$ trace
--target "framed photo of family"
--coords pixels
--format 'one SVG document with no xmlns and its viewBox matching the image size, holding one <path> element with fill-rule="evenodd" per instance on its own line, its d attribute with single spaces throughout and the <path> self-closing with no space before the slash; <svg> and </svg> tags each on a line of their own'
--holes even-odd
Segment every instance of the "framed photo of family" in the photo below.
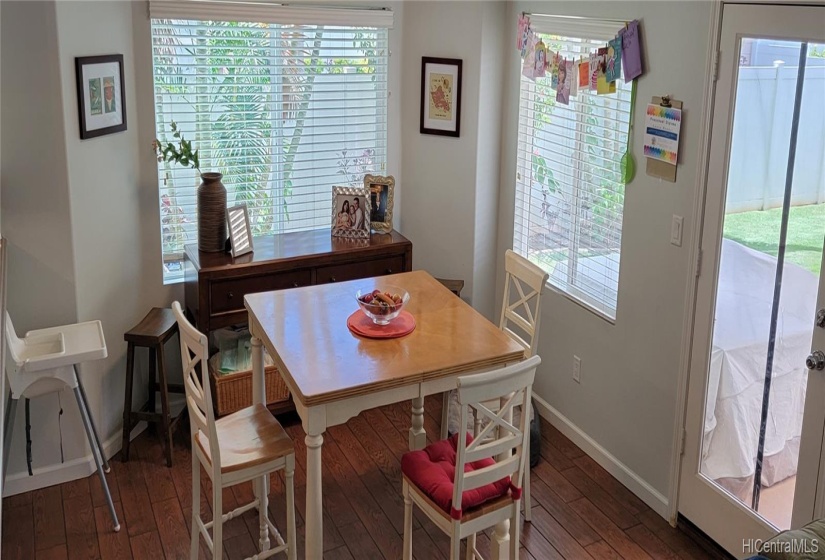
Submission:
<svg viewBox="0 0 825 560">
<path fill-rule="evenodd" d="M 384 233 L 389 233 L 392 229 L 392 224 L 395 180 L 393 176 L 379 176 L 367 174 L 364 178 L 364 187 L 369 190 L 370 198 L 370 220 L 371 228 L 377 232 Z"/>
<path fill-rule="evenodd" d="M 422 57 L 420 121 L 420 133 L 457 137 L 460 135 L 462 60 L 454 59 L 427 57 Z"/>
<path fill-rule="evenodd" d="M 75 58 L 75 63 L 81 140 L 127 130 L 123 73 L 123 55 L 102 55 L 104 56 L 80 57 Z"/>
<path fill-rule="evenodd" d="M 370 235 L 370 193 L 369 188 L 338 186 L 333 186 L 332 236 L 356 239 L 368 239 Z"/>
</svg>

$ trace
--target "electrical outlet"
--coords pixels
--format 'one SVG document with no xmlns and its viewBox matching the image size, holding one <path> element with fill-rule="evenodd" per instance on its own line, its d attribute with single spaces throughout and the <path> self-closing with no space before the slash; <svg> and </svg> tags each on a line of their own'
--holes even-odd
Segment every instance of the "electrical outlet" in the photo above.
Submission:
<svg viewBox="0 0 825 560">
<path fill-rule="evenodd" d="M 682 244 L 683 220 L 683 216 L 673 215 L 672 218 L 671 234 L 670 243 L 675 246 L 681 246 Z"/>
<path fill-rule="evenodd" d="M 581 383 L 581 360 L 578 356 L 574 355 L 573 366 L 573 380 L 578 383 Z"/>
</svg>

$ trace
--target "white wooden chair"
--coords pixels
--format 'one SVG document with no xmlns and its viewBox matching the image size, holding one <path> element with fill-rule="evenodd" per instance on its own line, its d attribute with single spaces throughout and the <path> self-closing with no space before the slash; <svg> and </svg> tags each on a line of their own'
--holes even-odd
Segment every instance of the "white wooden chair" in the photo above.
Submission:
<svg viewBox="0 0 825 560">
<path fill-rule="evenodd" d="M 509 335 L 525 349 L 525 359 L 534 356 L 537 350 L 541 313 L 541 294 L 549 276 L 547 272 L 511 250 L 505 252 L 505 283 L 499 328 Z M 441 439 L 447 438 L 449 421 L 450 393 L 445 393 L 443 400 L 441 431 Z M 529 470 L 524 482 L 524 507 L 525 521 L 531 522 L 530 477 Z M 521 409 L 523 414 L 531 415 L 532 405 Z M 529 459 L 529 436 L 527 454 Z"/>
<path fill-rule="evenodd" d="M 536 368 L 541 360 L 537 355 L 519 363 L 489 372 L 460 377 L 456 383 L 462 426 L 466 426 L 471 414 L 483 416 L 489 422 L 472 440 L 460 433 L 455 435 L 455 456 L 445 457 L 436 447 L 444 448 L 445 441 L 437 442 L 421 451 L 408 452 L 402 459 L 403 493 L 405 506 L 403 560 L 412 560 L 412 506 L 417 506 L 451 539 L 450 560 L 459 560 L 461 539 L 467 539 L 466 560 L 481 558 L 476 548 L 476 533 L 509 519 L 509 558 L 518 559 L 521 485 L 528 461 L 529 419 L 527 414 L 522 414 L 518 427 L 512 424 L 512 411 L 514 406 L 528 407 Z M 500 404 L 495 413 L 485 404 L 494 399 Z M 477 504 L 469 509 L 463 501 L 471 497 Z M 452 470 L 454 474 L 451 481 L 445 474 Z M 445 498 L 450 495 L 452 500 L 445 504 Z M 479 494 L 486 496 L 482 502 Z"/>
<path fill-rule="evenodd" d="M 297 540 L 294 501 L 294 477 L 295 459 L 293 443 L 280 424 L 263 404 L 258 403 L 215 421 L 207 370 L 208 339 L 186 320 L 179 302 L 173 302 L 173 310 L 179 327 L 186 399 L 191 425 L 192 449 L 193 506 L 190 555 L 192 560 L 198 559 L 200 538 L 202 534 L 215 560 L 223 558 L 222 524 L 256 507 L 259 513 L 259 553 L 250 558 L 260 560 L 285 551 L 289 560 L 297 560 L 296 544 Z M 268 516 L 268 486 L 263 477 L 279 469 L 285 469 L 287 534 L 284 540 Z M 222 489 L 247 481 L 253 481 L 256 499 L 222 516 Z M 205 524 L 200 516 L 200 468 L 202 464 L 212 482 L 213 496 L 213 520 Z M 270 549 L 270 535 L 278 545 Z"/>
</svg>

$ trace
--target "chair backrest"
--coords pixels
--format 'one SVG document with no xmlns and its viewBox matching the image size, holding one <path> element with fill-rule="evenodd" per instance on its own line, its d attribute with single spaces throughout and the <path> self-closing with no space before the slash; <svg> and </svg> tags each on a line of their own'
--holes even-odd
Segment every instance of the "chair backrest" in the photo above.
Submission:
<svg viewBox="0 0 825 560">
<path fill-rule="evenodd" d="M 499 327 L 525 348 L 525 357 L 530 357 L 536 354 L 541 313 L 541 292 L 550 275 L 536 265 L 511 250 L 507 250 L 505 254 L 505 270 L 506 274 L 501 316 Z"/>
<path fill-rule="evenodd" d="M 18 366 L 24 361 L 23 356 L 25 348 L 25 342 L 17 336 L 11 318 L 7 311 L 4 314 L 4 324 L 6 339 L 7 344 L 8 342 L 8 349 L 11 355 L 12 359 Z"/>
<path fill-rule="evenodd" d="M 513 488 L 520 491 L 527 458 L 523 451 L 529 432 L 529 414 L 521 413 L 518 427 L 506 419 L 512 416 L 513 406 L 521 406 L 521 411 L 528 410 L 535 371 L 541 360 L 539 356 L 534 356 L 519 363 L 489 372 L 459 377 L 457 385 L 458 400 L 460 407 L 460 426 L 466 426 L 471 413 L 476 413 L 489 421 L 469 445 L 460 433 L 457 442 L 457 457 L 454 484 L 453 509 L 460 511 L 463 492 L 489 484 L 509 476 Z M 465 473 L 464 465 L 492 457 L 496 462 L 491 465 Z M 502 405 L 495 413 L 485 404 L 494 399 Z"/>
<path fill-rule="evenodd" d="M 200 431 L 207 436 L 209 443 L 210 460 L 215 470 L 220 470 L 220 452 L 218 444 L 208 369 L 208 344 L 207 337 L 193 326 L 185 316 L 179 302 L 174 301 L 172 307 L 179 329 L 183 377 L 192 438 L 193 453 L 195 453 L 196 438 Z"/>
</svg>

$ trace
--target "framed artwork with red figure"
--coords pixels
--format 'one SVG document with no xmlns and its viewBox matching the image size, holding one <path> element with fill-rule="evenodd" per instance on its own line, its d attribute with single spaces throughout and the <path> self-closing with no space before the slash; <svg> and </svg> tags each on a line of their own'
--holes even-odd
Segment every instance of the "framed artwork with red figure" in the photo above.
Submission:
<svg viewBox="0 0 825 560">
<path fill-rule="evenodd" d="M 462 60 L 454 59 L 427 57 L 422 57 L 421 100 L 420 133 L 456 137 L 460 137 L 461 96 Z"/>
</svg>

